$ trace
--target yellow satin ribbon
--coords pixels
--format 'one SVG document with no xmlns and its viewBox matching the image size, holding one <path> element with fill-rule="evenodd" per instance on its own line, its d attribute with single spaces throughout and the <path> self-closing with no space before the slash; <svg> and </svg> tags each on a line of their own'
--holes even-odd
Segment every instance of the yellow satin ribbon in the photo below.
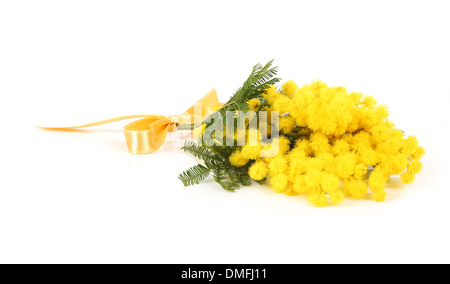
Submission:
<svg viewBox="0 0 450 284">
<path fill-rule="evenodd" d="M 129 152 L 133 154 L 146 154 L 151 153 L 159 149 L 162 145 L 168 132 L 172 132 L 176 130 L 178 125 L 185 123 L 193 123 L 202 121 L 203 117 L 212 111 L 214 107 L 223 105 L 219 102 L 215 88 L 206 95 L 182 114 L 178 116 L 146 115 L 136 115 L 122 116 L 110 119 L 95 122 L 77 126 L 61 127 L 38 127 L 49 130 L 68 131 L 75 129 L 96 126 L 133 118 L 140 118 L 140 119 L 124 126 L 124 132 Z M 195 113 L 196 105 L 201 109 L 201 113 Z"/>
</svg>

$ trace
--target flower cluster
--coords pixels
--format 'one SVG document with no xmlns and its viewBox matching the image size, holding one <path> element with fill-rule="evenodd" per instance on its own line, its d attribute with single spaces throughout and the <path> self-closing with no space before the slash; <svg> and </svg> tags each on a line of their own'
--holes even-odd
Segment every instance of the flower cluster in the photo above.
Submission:
<svg viewBox="0 0 450 284">
<path fill-rule="evenodd" d="M 310 202 L 317 207 L 341 203 L 345 196 L 361 199 L 369 195 L 369 188 L 375 201 L 383 201 L 386 197 L 385 187 L 390 175 L 399 175 L 404 183 L 412 183 L 415 175 L 423 168 L 420 159 L 425 152 L 414 136 L 406 136 L 389 121 L 387 107 L 382 105 L 378 105 L 373 97 L 353 92 L 349 93 L 344 87 L 328 87 L 321 80 L 299 88 L 293 81 L 288 81 L 282 85 L 282 89 L 278 90 L 273 86 L 266 91 L 262 98 L 251 99 L 247 103 L 252 111 L 279 111 L 279 136 L 270 142 L 279 145 L 276 155 L 269 157 L 261 157 L 261 150 L 268 149 L 272 146 L 261 141 L 255 146 L 244 146 L 237 149 L 229 157 L 230 164 L 236 167 L 248 166 L 248 175 L 255 181 L 268 181 L 275 192 L 290 195 L 305 194 Z"/>
</svg>

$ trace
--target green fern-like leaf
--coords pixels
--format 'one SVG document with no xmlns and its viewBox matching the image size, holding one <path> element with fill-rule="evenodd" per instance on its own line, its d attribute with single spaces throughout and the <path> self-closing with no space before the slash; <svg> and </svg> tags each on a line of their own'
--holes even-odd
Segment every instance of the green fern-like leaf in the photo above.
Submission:
<svg viewBox="0 0 450 284">
<path fill-rule="evenodd" d="M 256 182 L 261 185 L 265 184 L 267 182 L 267 178 L 265 176 L 265 178 L 261 180 L 257 180 Z"/>
<path fill-rule="evenodd" d="M 235 93 L 225 105 L 228 106 L 223 109 L 225 111 L 242 110 L 243 106 L 239 103 L 244 103 L 250 99 L 260 97 L 265 91 L 268 87 L 280 81 L 280 78 L 273 78 L 277 73 L 277 67 L 271 68 L 274 60 L 270 60 L 264 67 L 259 63 L 254 66 L 250 75 L 241 88 L 238 89 Z"/>
<path fill-rule="evenodd" d="M 197 158 L 201 159 L 206 162 L 211 162 L 211 161 L 220 163 L 224 161 L 218 156 L 213 154 L 209 149 L 204 146 L 198 145 L 191 141 L 186 141 L 184 146 L 181 149 Z"/>
<path fill-rule="evenodd" d="M 234 191 L 240 187 L 235 185 L 231 182 L 225 180 L 229 177 L 228 176 L 223 169 L 217 168 L 213 170 L 213 177 L 216 182 L 224 189 L 230 191 Z"/>
<path fill-rule="evenodd" d="M 237 178 L 240 183 L 245 186 L 250 186 L 252 184 L 252 180 L 247 173 L 248 172 L 241 172 L 237 173 Z"/>
<path fill-rule="evenodd" d="M 184 186 L 190 186 L 194 184 L 198 184 L 202 181 L 206 179 L 210 173 L 210 169 L 200 164 L 194 166 L 180 174 L 178 178 L 183 182 Z"/>
</svg>

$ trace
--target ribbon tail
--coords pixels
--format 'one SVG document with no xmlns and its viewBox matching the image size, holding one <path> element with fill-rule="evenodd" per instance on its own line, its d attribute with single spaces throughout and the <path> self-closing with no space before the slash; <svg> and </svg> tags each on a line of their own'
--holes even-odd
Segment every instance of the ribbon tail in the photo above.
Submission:
<svg viewBox="0 0 450 284">
<path fill-rule="evenodd" d="M 125 120 L 129 119 L 144 118 L 158 118 L 161 116 L 155 115 L 130 115 L 126 116 L 121 116 L 105 120 L 99 121 L 94 122 L 76 126 L 53 127 L 52 127 L 36 125 L 36 127 L 43 129 L 49 130 L 68 131 L 80 128 L 84 128 L 102 125 L 106 124 Z"/>
<path fill-rule="evenodd" d="M 218 106 L 219 105 L 223 105 L 219 102 L 218 98 L 217 93 L 215 89 L 213 89 L 198 101 L 182 114 L 182 118 L 183 117 L 190 119 L 190 123 L 193 123 L 201 121 L 207 114 L 212 112 L 213 108 Z"/>
</svg>

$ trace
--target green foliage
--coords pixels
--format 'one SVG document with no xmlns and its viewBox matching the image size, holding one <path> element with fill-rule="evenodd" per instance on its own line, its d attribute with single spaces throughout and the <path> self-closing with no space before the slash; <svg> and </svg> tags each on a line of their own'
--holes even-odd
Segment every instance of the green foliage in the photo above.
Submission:
<svg viewBox="0 0 450 284">
<path fill-rule="evenodd" d="M 248 169 L 252 163 L 250 163 L 243 167 L 237 167 L 232 165 L 229 161 L 229 157 L 237 148 L 237 146 L 219 146 L 215 145 L 208 147 L 203 144 L 199 145 L 187 140 L 182 148 L 186 152 L 203 161 L 204 165 L 199 164 L 180 174 L 178 178 L 182 181 L 185 186 L 197 184 L 205 179 L 212 173 L 213 179 L 225 189 L 231 191 L 239 189 L 241 185 L 248 186 L 252 181 L 248 174 Z M 226 112 L 238 110 L 241 111 L 249 111 L 247 101 L 254 98 L 264 101 L 263 95 L 270 86 L 281 80 L 273 77 L 277 74 L 277 67 L 272 67 L 273 59 L 265 65 L 258 64 L 254 66 L 249 77 L 222 108 L 218 112 L 222 117 L 225 124 L 226 122 Z M 214 121 L 210 121 L 207 126 L 211 125 Z"/>
<path fill-rule="evenodd" d="M 248 106 L 246 102 L 251 99 L 256 98 L 261 98 L 267 88 L 279 82 L 281 78 L 273 78 L 277 73 L 277 67 L 272 67 L 273 61 L 275 60 L 270 60 L 267 64 L 263 66 L 259 63 L 254 66 L 251 73 L 248 78 L 243 84 L 243 86 L 238 89 L 224 106 L 221 111 L 221 113 L 225 118 L 226 111 L 232 111 L 236 110 L 245 111 L 249 110 Z"/>
<path fill-rule="evenodd" d="M 184 146 L 181 149 L 197 158 L 201 159 L 206 162 L 213 163 L 219 163 L 224 162 L 222 158 L 216 155 L 207 148 L 205 147 L 200 146 L 191 141 L 186 141 Z"/>
<path fill-rule="evenodd" d="M 211 172 L 213 173 L 213 179 L 222 186 L 225 190 L 233 191 L 240 188 L 241 184 L 246 186 L 251 184 L 251 180 L 248 174 L 248 166 L 242 167 L 236 167 L 230 164 L 228 158 L 230 154 L 228 150 L 229 147 L 221 147 L 215 146 L 209 147 L 202 145 L 198 145 L 190 141 L 186 141 L 182 149 L 186 152 L 203 161 L 205 165 L 199 164 L 180 174 L 178 178 L 182 181 L 185 186 L 197 184 L 206 179 Z"/>
<path fill-rule="evenodd" d="M 207 178 L 211 170 L 208 168 L 200 164 L 194 166 L 180 174 L 178 178 L 183 182 L 184 186 L 189 186 L 195 184 L 199 184 L 199 183 Z"/>
</svg>

